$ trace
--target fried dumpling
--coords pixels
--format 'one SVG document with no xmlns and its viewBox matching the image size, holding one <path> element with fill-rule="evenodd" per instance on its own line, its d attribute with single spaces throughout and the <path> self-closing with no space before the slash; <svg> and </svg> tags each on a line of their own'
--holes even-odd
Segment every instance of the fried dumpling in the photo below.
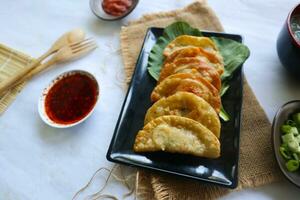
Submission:
<svg viewBox="0 0 300 200">
<path fill-rule="evenodd" d="M 185 63 L 188 64 L 192 62 L 197 62 L 206 63 L 206 64 L 208 67 L 216 69 L 216 70 L 220 76 L 224 71 L 224 68 L 222 64 L 217 63 L 213 63 L 209 61 L 206 57 L 201 56 L 197 56 L 195 57 L 180 57 L 175 59 L 174 64 L 181 65 Z"/>
<path fill-rule="evenodd" d="M 158 82 L 160 82 L 162 81 L 169 76 L 185 68 L 195 68 L 201 70 L 209 70 L 211 67 L 206 63 L 193 58 L 182 58 L 170 63 L 165 63 L 160 73 L 160 76 Z"/>
<path fill-rule="evenodd" d="M 223 59 L 219 52 L 217 51 L 213 53 L 212 52 L 208 52 L 199 47 L 184 47 L 173 52 L 170 56 L 166 57 L 164 64 L 167 64 L 172 63 L 181 58 L 192 58 L 197 59 L 206 63 L 210 66 L 216 69 L 220 75 L 224 72 L 224 68 Z"/>
<path fill-rule="evenodd" d="M 185 78 L 196 80 L 204 84 L 213 94 L 215 96 L 219 95 L 219 91 L 210 83 L 204 78 L 195 70 L 190 71 L 192 72 L 186 73 L 177 73 L 170 76 L 167 78 L 176 78 L 187 79 Z"/>
<path fill-rule="evenodd" d="M 200 123 L 194 120 L 188 118 L 176 116 L 168 115 L 154 119 L 144 126 L 143 130 L 139 131 L 136 137 L 134 145 L 134 152 L 145 152 L 164 151 L 174 153 L 191 154 L 197 156 L 211 158 L 218 158 L 220 155 L 220 143 L 217 137 L 208 129 Z"/>
<path fill-rule="evenodd" d="M 201 37 L 186 35 L 182 35 L 177 37 L 166 46 L 163 53 L 164 56 L 169 56 L 175 51 L 182 48 L 187 47 L 200 47 L 209 52 L 214 52 L 218 51 L 218 50 L 214 43 L 210 38 L 206 37 Z"/>
<path fill-rule="evenodd" d="M 162 98 L 164 98 L 172 95 L 180 91 L 189 92 L 201 97 L 211 105 L 215 110 L 218 114 L 220 112 L 221 104 L 221 100 L 218 92 L 213 86 L 209 86 L 210 84 L 204 79 L 200 76 L 194 78 L 192 74 L 181 73 L 183 74 L 175 74 L 168 77 L 163 81 L 157 85 L 154 89 L 151 94 L 151 101 L 155 102 Z"/>
<path fill-rule="evenodd" d="M 150 107 L 147 112 L 145 118 L 145 125 L 149 122 L 154 119 L 164 115 L 175 115 L 189 118 L 199 122 L 207 128 L 218 138 L 220 137 L 220 132 L 221 126 L 219 118 L 217 114 L 213 108 L 203 99 L 199 97 L 192 93 L 186 92 L 178 92 L 173 95 L 166 98 L 162 98 Z"/>
<path fill-rule="evenodd" d="M 216 69 L 210 66 L 206 63 L 197 59 L 193 58 L 181 58 L 172 63 L 166 63 L 160 72 L 159 83 L 169 76 L 173 74 L 180 73 L 196 73 L 196 72 L 209 82 L 219 90 L 220 90 L 221 86 L 221 81 L 220 76 Z"/>
<path fill-rule="evenodd" d="M 174 74 L 179 73 L 197 73 L 206 80 L 210 83 L 219 91 L 220 91 L 221 87 L 221 79 L 219 75 L 215 69 L 213 68 L 206 69 L 202 69 L 198 66 L 187 65 L 180 68 L 176 69 L 175 68 Z"/>
</svg>

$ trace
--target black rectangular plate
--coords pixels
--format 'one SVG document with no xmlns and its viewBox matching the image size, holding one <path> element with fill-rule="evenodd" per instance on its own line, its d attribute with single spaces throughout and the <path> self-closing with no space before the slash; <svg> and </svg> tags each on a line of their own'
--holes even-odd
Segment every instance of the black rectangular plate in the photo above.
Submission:
<svg viewBox="0 0 300 200">
<path fill-rule="evenodd" d="M 222 99 L 224 107 L 232 119 L 228 122 L 223 122 L 222 127 L 220 140 L 221 146 L 221 156 L 217 159 L 208 159 L 187 155 L 164 153 L 166 152 L 146 153 L 141 154 L 133 152 L 133 147 L 136 135 L 143 126 L 144 118 L 147 110 L 152 104 L 150 100 L 150 94 L 156 85 L 156 81 L 148 74 L 147 67 L 148 57 L 152 47 L 158 38 L 163 32 L 163 28 L 150 28 L 146 34 L 143 46 L 140 53 L 132 79 L 119 116 L 111 143 L 107 153 L 107 159 L 113 162 L 151 169 L 178 175 L 199 180 L 206 182 L 220 185 L 225 187 L 234 188 L 237 186 L 240 129 L 240 123 L 242 100 L 242 67 L 235 72 L 230 82 L 230 88 Z M 242 43 L 242 37 L 238 35 L 222 33 L 206 32 L 202 32 L 206 36 L 212 36 L 228 38 Z"/>
</svg>

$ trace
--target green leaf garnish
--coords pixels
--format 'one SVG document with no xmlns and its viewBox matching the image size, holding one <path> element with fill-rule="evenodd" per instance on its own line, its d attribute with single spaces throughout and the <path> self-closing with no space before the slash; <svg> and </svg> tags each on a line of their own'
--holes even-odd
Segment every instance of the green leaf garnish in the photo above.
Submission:
<svg viewBox="0 0 300 200">
<path fill-rule="evenodd" d="M 161 68 L 163 64 L 164 59 L 163 52 L 166 46 L 173 40 L 177 37 L 181 35 L 203 36 L 201 32 L 197 29 L 192 27 L 186 22 L 175 22 L 165 28 L 162 36 L 158 38 L 156 43 L 151 50 L 148 61 L 148 71 L 152 77 L 158 81 Z M 223 58 L 224 62 L 224 72 L 222 75 L 222 87 L 220 93 L 221 96 L 223 96 L 229 88 L 228 82 L 235 70 L 237 70 L 246 60 L 250 54 L 248 47 L 240 43 L 233 40 L 219 37 L 210 37 L 215 43 L 219 50 Z M 228 114 L 222 106 L 219 116 L 225 121 L 228 121 L 230 118 Z"/>
<path fill-rule="evenodd" d="M 188 23 L 184 22 L 175 22 L 165 28 L 162 36 L 158 38 L 157 42 L 156 43 L 152 48 L 148 59 L 148 71 L 152 77 L 156 80 L 160 79 L 159 78 L 160 71 L 163 64 L 164 59 L 163 52 L 166 46 L 173 40 L 177 37 L 181 35 L 185 35 L 202 36 L 202 32 L 197 29 L 191 27 Z"/>
<path fill-rule="evenodd" d="M 230 120 L 230 116 L 229 115 L 225 110 L 222 105 L 219 115 L 219 117 L 225 122 L 226 122 Z"/>
<path fill-rule="evenodd" d="M 225 70 L 221 77 L 223 82 L 229 79 L 236 69 L 238 69 L 246 60 L 249 56 L 250 52 L 247 46 L 243 45 L 243 44 L 230 39 L 223 38 L 219 37 L 211 37 L 211 38 L 214 42 L 218 48 L 223 58 L 224 62 L 224 66 Z"/>
<path fill-rule="evenodd" d="M 228 83 L 229 82 L 223 81 L 222 86 L 220 91 L 220 95 L 221 97 L 226 93 L 230 86 Z"/>
</svg>

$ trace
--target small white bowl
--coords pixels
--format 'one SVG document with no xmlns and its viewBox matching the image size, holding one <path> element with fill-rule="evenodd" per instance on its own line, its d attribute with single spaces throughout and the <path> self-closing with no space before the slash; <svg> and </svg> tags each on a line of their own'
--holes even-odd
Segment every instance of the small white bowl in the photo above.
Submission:
<svg viewBox="0 0 300 200">
<path fill-rule="evenodd" d="M 65 128 L 72 127 L 78 124 L 79 124 L 85 120 L 91 115 L 95 108 L 98 100 L 99 98 L 99 86 L 97 81 L 95 77 L 90 73 L 86 71 L 80 70 L 71 70 L 73 71 L 68 71 L 61 74 L 52 80 L 50 84 L 44 89 L 38 101 L 38 111 L 41 118 L 44 122 L 50 126 L 57 128 Z M 67 124 L 62 124 L 55 122 L 49 118 L 45 110 L 45 100 L 48 93 L 52 86 L 60 80 L 66 77 L 75 74 L 83 74 L 87 76 L 93 80 L 97 88 L 97 92 L 96 101 L 92 109 L 85 117 L 80 120 L 73 123 Z"/>
<path fill-rule="evenodd" d="M 90 0 L 89 5 L 90 3 L 90 8 L 94 14 L 96 16 L 100 19 L 106 21 L 114 21 L 119 20 L 125 17 L 131 13 L 136 7 L 139 2 L 139 0 L 132 0 L 132 4 L 130 8 L 123 14 L 120 16 L 114 16 L 106 13 L 103 8 L 102 6 L 103 0 Z"/>
</svg>

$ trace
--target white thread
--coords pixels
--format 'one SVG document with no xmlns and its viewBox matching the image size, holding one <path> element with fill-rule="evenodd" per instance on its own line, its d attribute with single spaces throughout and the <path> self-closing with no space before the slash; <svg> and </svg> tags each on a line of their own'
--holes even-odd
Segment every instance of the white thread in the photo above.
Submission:
<svg viewBox="0 0 300 200">
<path fill-rule="evenodd" d="M 135 173 L 130 175 L 129 176 L 125 178 L 125 176 L 122 171 L 122 167 L 121 169 L 120 165 L 114 165 L 112 169 L 111 170 L 104 167 L 99 168 L 93 175 L 86 185 L 76 192 L 72 199 L 73 200 L 77 199 L 77 197 L 89 187 L 93 181 L 95 177 L 100 171 L 105 170 L 108 172 L 109 172 L 109 174 L 105 180 L 105 181 L 104 185 L 100 188 L 100 190 L 93 194 L 89 195 L 83 199 L 86 200 L 96 200 L 106 198 L 115 199 L 113 200 L 118 200 L 118 198 L 112 195 L 108 194 L 104 194 L 102 193 L 108 184 L 109 181 L 112 176 L 115 180 L 122 182 L 127 188 L 128 188 L 129 192 L 123 195 L 123 199 L 124 199 L 130 196 L 134 193 L 135 195 L 135 184 L 132 188 L 128 182 L 133 178 L 135 177 Z M 122 177 L 120 177 L 113 172 L 117 169 L 119 168 L 120 169 L 120 173 Z"/>
</svg>

